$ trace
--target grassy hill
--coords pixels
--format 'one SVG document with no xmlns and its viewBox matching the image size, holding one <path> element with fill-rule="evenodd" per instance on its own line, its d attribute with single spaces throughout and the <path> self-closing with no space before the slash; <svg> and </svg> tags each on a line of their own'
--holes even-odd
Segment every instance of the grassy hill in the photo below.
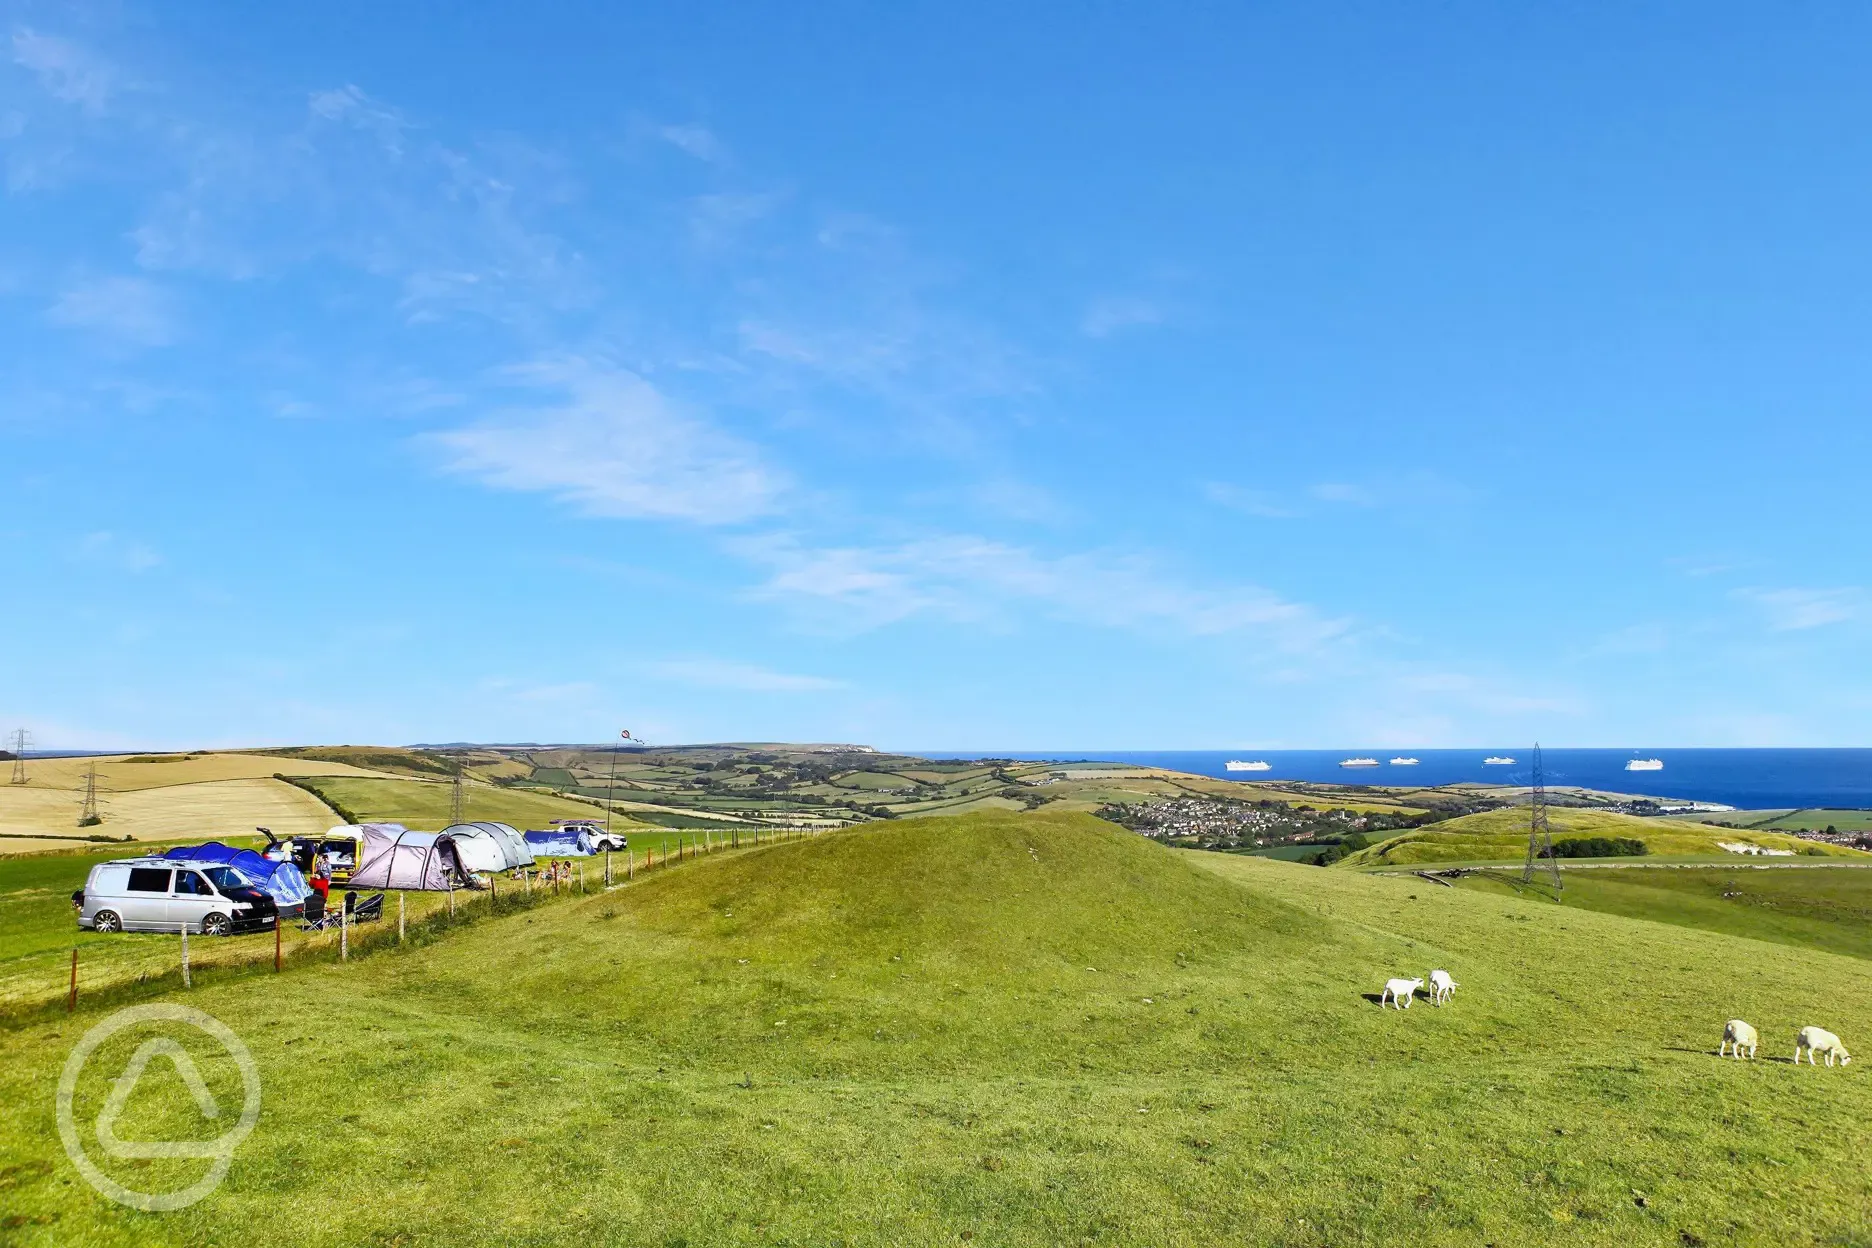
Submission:
<svg viewBox="0 0 1872 1248">
<path fill-rule="evenodd" d="M 1872 1103 L 1866 1067 L 1796 1071 L 1783 1060 L 1735 1065 L 1712 1056 L 1723 1018 L 1741 1014 L 1762 1028 L 1765 1058 L 1785 1055 L 1796 1026 L 1819 1021 L 1852 1040 L 1872 1034 L 1872 962 L 1400 879 L 1164 848 L 1083 815 L 976 815 L 881 824 L 696 862 L 611 893 L 478 923 L 440 943 L 275 976 L 205 977 L 187 1001 L 235 1025 L 260 1063 L 266 1108 L 224 1186 L 202 1205 L 160 1219 L 108 1205 L 77 1181 L 59 1152 L 49 1092 L 71 1043 L 97 1012 L 0 1029 L 0 1158 L 14 1243 L 233 1243 L 261 1226 L 279 1244 L 889 1244 L 1104 1245 L 1863 1242 L 1872 1189 L 1858 1146 Z M 1386 976 L 1446 965 L 1463 985 L 1450 1008 L 1380 1011 L 1370 999 Z M 134 1040 L 104 1048 L 78 1088 L 78 1121 L 90 1121 Z M 154 1098 L 131 1101 L 121 1135 L 181 1134 Z M 157 1161 L 133 1173 L 152 1182 L 203 1163 Z M 203 1057 L 210 1084 L 239 1103 L 227 1069 Z"/>
<path fill-rule="evenodd" d="M 1861 851 L 1807 841 L 1786 834 L 1713 828 L 1704 824 L 1671 819 L 1635 816 L 1600 810 L 1555 807 L 1549 811 L 1553 838 L 1580 837 L 1626 838 L 1643 841 L 1652 856 L 1733 858 L 1746 862 L 1744 856 L 1727 854 L 1716 842 L 1727 841 L 1788 850 L 1805 857 L 1840 857 L 1872 863 L 1872 857 Z M 1345 867 L 1403 866 L 1459 862 L 1522 861 L 1526 855 L 1529 816 L 1526 808 L 1502 808 L 1441 822 L 1400 835 L 1346 857 L 1339 865 Z"/>
</svg>

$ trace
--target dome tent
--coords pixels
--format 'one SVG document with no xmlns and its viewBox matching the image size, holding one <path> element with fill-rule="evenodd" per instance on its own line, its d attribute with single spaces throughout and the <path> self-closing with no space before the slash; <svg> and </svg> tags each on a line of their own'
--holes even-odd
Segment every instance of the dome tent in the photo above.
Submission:
<svg viewBox="0 0 1872 1248">
<path fill-rule="evenodd" d="M 254 850 L 236 848 L 220 842 L 212 841 L 198 845 L 174 847 L 162 856 L 168 860 L 229 865 L 249 878 L 273 899 L 280 910 L 289 912 L 295 907 L 301 906 L 312 891 L 304 876 L 293 863 L 269 859 Z"/>
<path fill-rule="evenodd" d="M 526 841 L 511 825 L 494 822 L 474 822 L 451 825 L 439 835 L 450 838 L 462 870 L 474 872 L 500 872 L 531 865 L 536 861 Z"/>
<path fill-rule="evenodd" d="M 347 882 L 351 887 L 416 891 L 446 891 L 465 885 L 465 875 L 452 837 L 446 833 L 413 832 L 394 824 L 368 824 L 359 826 L 363 836 L 358 865 Z"/>
</svg>

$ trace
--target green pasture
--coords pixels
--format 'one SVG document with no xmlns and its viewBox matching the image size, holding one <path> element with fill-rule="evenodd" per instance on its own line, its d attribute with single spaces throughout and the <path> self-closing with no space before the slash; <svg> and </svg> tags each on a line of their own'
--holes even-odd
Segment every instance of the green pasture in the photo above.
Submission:
<svg viewBox="0 0 1872 1248">
<path fill-rule="evenodd" d="M 234 1026 L 258 1059 L 265 1107 L 220 1190 L 189 1210 L 152 1216 L 105 1203 L 78 1179 L 56 1141 L 52 1093 L 67 1051 L 102 1010 L 0 1024 L 0 1172 L 11 1244 L 166 1244 L 397 1245 L 1180 1245 L 1866 1243 L 1872 1184 L 1861 1150 L 1872 1097 L 1866 1066 L 1796 1070 L 1786 1059 L 1797 1026 L 1821 1022 L 1853 1041 L 1872 1034 L 1872 962 L 1836 953 L 1474 891 L 1242 856 L 1169 850 L 1088 816 L 1037 814 L 892 821 L 684 864 L 617 890 L 483 918 L 400 951 L 381 947 L 345 964 L 310 956 L 288 974 L 208 974 L 183 999 Z M 191 1136 L 193 1105 L 150 1077 L 118 1124 L 126 1139 Z M 1373 1002 L 1385 977 L 1447 967 L 1462 985 L 1449 1007 L 1382 1010 Z M 77 1085 L 77 1121 L 90 1122 L 134 1039 L 104 1048 Z M 1734 1015 L 1762 1029 L 1762 1061 L 1740 1064 L 1713 1056 L 1723 1020 Z M 106 1162 L 144 1190 L 188 1182 L 205 1162 Z M 222 1103 L 240 1101 L 224 1062 L 203 1067 Z"/>
<path fill-rule="evenodd" d="M 1872 810 L 1864 809 L 1817 808 L 1803 808 L 1778 812 L 1763 812 L 1745 811 L 1719 816 L 1754 829 L 1802 829 L 1821 830 L 1830 826 L 1841 832 L 1872 832 Z M 1773 816 L 1757 822 L 1750 817 L 1762 815 Z"/>
<path fill-rule="evenodd" d="M 63 1000 L 68 989 L 71 951 L 79 951 L 81 993 L 116 992 L 140 982 L 179 976 L 179 937 L 152 934 L 100 935 L 79 929 L 70 899 L 96 863 L 138 854 L 161 854 L 169 844 L 191 843 L 185 840 L 90 851 L 17 855 L 0 858 L 0 1015 Z M 251 933 L 215 940 L 199 937 L 191 939 L 191 960 L 197 967 L 228 968 L 272 963 L 273 941 L 271 933 Z M 631 827 L 629 851 L 639 872 L 694 854 L 699 840 L 693 832 Z M 302 933 L 290 922 L 284 929 L 287 958 L 295 957 L 297 949 L 335 949 L 335 933 Z M 414 921 L 448 909 L 445 894 L 406 894 L 406 916 Z M 602 882 L 603 858 L 582 859 L 586 888 L 595 889 Z M 386 899 L 387 926 L 358 930 L 361 940 L 394 926 L 395 894 Z M 462 891 L 455 898 L 461 914 L 488 895 Z M 518 879 L 498 881 L 497 887 L 518 897 L 526 888 Z M 623 878 L 629 868 L 624 854 L 612 854 L 614 877 Z M 226 838 L 232 844 L 258 848 L 261 838 Z M 728 843 L 718 830 L 712 843 L 720 848 Z"/>
<path fill-rule="evenodd" d="M 1801 858 L 1840 857 L 1872 863 L 1872 856 L 1862 851 L 1810 841 L 1771 831 L 1726 829 L 1674 819 L 1641 817 L 1594 809 L 1553 807 L 1549 812 L 1550 829 L 1556 840 L 1570 836 L 1630 838 L 1644 842 L 1652 855 L 1721 859 L 1726 853 L 1717 842 L 1749 843 L 1768 848 L 1788 849 Z M 1405 832 L 1347 857 L 1338 865 L 1350 868 L 1523 860 L 1528 842 L 1529 813 L 1525 807 L 1508 807 L 1453 819 Z M 1744 855 L 1727 855 L 1739 861 L 1749 861 Z"/>
<path fill-rule="evenodd" d="M 1872 960 L 1872 869 L 1848 867 L 1643 867 L 1573 870 L 1563 865 L 1561 905 L 1744 936 L 1763 941 L 1804 946 Z M 1518 874 L 1491 874 L 1459 880 L 1459 886 L 1512 894 Z"/>
</svg>

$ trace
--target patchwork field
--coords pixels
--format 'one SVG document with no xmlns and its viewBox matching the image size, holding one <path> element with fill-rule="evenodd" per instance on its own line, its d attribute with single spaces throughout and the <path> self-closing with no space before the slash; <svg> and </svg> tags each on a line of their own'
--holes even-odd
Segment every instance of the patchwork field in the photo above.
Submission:
<svg viewBox="0 0 1872 1248">
<path fill-rule="evenodd" d="M 452 788 L 448 781 L 348 776 L 311 776 L 302 781 L 361 822 L 400 822 L 411 828 L 438 830 L 449 822 Z M 530 791 L 473 783 L 464 786 L 464 820 L 504 822 L 518 829 L 545 829 L 553 819 L 603 819 L 605 811 L 590 804 Z M 640 826 L 626 816 L 613 816 L 613 825 L 627 829 Z"/>
<path fill-rule="evenodd" d="M 1786 1059 L 1795 1027 L 1817 1021 L 1853 1040 L 1872 1034 L 1872 962 L 1853 956 L 1401 879 L 1165 848 L 1086 816 L 1039 813 L 894 821 L 699 861 L 607 893 L 482 921 L 417 947 L 340 963 L 311 956 L 287 975 L 206 974 L 185 1000 L 233 1024 L 258 1059 L 265 1105 L 223 1188 L 192 1209 L 152 1217 L 107 1204 L 76 1179 L 57 1144 L 50 1093 L 68 1049 L 99 1011 L 0 1025 L 0 1156 L 12 1243 L 223 1244 L 265 1227 L 269 1242 L 292 1244 L 1011 1245 L 1864 1243 L 1872 1186 L 1860 1149 L 1872 1097 L 1865 1066 L 1795 1070 Z M 1372 1000 L 1386 975 L 1423 973 L 1447 966 L 1463 986 L 1446 1009 L 1380 1010 Z M 176 1138 L 196 1110 L 154 1080 L 125 1110 L 124 1136 Z M 1723 1019 L 1733 1015 L 1762 1028 L 1764 1060 L 1739 1064 L 1713 1056 Z M 78 1120 L 91 1120 L 129 1042 L 104 1048 L 77 1087 Z M 161 1160 L 129 1168 L 139 1184 L 188 1182 L 205 1163 Z M 200 1055 L 215 1094 L 240 1103 L 230 1070 Z"/>
</svg>

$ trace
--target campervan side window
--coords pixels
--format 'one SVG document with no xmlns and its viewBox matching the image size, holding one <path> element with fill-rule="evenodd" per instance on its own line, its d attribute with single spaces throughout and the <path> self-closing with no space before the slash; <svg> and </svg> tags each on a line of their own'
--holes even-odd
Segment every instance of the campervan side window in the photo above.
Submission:
<svg viewBox="0 0 1872 1248">
<path fill-rule="evenodd" d="M 170 880 L 173 873 L 168 869 L 142 868 L 132 868 L 129 874 L 128 891 L 167 894 L 170 890 Z"/>
<path fill-rule="evenodd" d="M 192 871 L 178 871 L 174 892 L 180 895 L 195 895 L 214 896 L 214 891 L 200 875 Z"/>
</svg>

